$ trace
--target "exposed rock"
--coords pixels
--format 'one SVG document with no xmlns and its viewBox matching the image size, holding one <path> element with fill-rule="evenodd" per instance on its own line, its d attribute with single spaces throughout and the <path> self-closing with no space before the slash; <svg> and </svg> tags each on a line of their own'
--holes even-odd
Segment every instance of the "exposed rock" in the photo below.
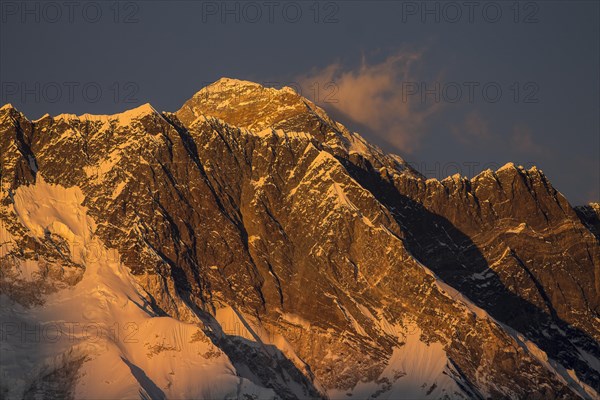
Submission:
<svg viewBox="0 0 600 400">
<path fill-rule="evenodd" d="M 206 360 L 229 360 L 241 382 L 235 391 L 252 396 L 274 392 L 280 398 L 341 396 L 354 391 L 359 397 L 480 398 L 595 398 L 600 388 L 600 254 L 597 207 L 573 209 L 540 170 L 507 165 L 496 171 L 487 171 L 470 180 L 455 176 L 440 181 L 423 178 L 399 157 L 386 154 L 289 89 L 268 89 L 250 82 L 223 79 L 197 93 L 176 113 L 157 113 L 149 104 L 115 116 L 48 116 L 32 123 L 11 106 L 0 109 L 0 130 L 2 195 L 0 211 L 1 275 L 2 294 L 35 310 L 49 293 L 76 287 L 94 263 L 88 256 L 78 260 L 76 241 L 57 228 L 42 236 L 27 228 L 15 199 L 24 188 L 42 183 L 81 190 L 81 205 L 94 224 L 92 236 L 81 243 L 88 255 L 91 243 L 118 253 L 118 259 L 105 265 L 122 265 L 132 274 L 121 277 L 140 293 L 139 305 L 150 319 L 170 318 L 198 326 Z M 127 362 L 127 366 L 145 392 L 168 397 L 180 389 L 176 379 L 165 388 L 155 385 L 158 373 Z M 33 257 L 48 271 L 32 302 L 30 291 L 15 274 L 18 265 Z M 178 348 L 157 342 L 144 350 L 154 357 Z M 230 332 L 228 319 L 234 320 L 236 332 Z M 207 392 L 190 392 L 190 397 L 206 396 Z M 56 221 L 72 218 L 58 212 Z"/>
</svg>

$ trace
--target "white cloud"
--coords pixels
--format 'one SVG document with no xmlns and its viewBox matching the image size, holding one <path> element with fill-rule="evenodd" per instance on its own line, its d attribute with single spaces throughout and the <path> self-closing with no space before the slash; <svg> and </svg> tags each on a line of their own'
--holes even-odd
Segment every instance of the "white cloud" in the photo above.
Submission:
<svg viewBox="0 0 600 400">
<path fill-rule="evenodd" d="M 442 103 L 422 103 L 420 95 L 410 95 L 408 91 L 410 84 L 420 82 L 415 75 L 415 70 L 422 57 L 422 52 L 401 52 L 387 58 L 383 62 L 370 64 L 364 59 L 359 67 L 347 70 L 338 62 L 320 69 L 316 69 L 298 79 L 302 86 L 306 87 L 317 84 L 322 88 L 331 83 L 335 84 L 336 92 L 321 106 L 333 108 L 350 119 L 365 126 L 380 138 L 405 153 L 411 153 L 420 145 L 420 140 L 425 133 L 427 123 L 429 118 L 440 110 Z"/>
</svg>

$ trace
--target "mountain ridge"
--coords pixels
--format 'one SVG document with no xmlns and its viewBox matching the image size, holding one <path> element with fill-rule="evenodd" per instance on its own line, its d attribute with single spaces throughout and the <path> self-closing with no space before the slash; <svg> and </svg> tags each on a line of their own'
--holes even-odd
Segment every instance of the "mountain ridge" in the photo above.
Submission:
<svg viewBox="0 0 600 400">
<path fill-rule="evenodd" d="M 128 123 L 112 124 L 110 118 L 44 118 L 32 124 L 22 114 L 3 107 L 0 116 L 3 193 L 20 193 L 44 180 L 47 184 L 81 188 L 86 213 L 97 222 L 94 234 L 108 248 L 119 252 L 119 263 L 128 271 L 153 319 L 160 314 L 198 327 L 234 366 L 235 374 L 284 398 L 326 396 L 341 398 L 348 392 L 364 397 L 371 395 L 463 398 L 484 397 L 523 398 L 531 395 L 547 398 L 596 397 L 600 386 L 598 301 L 600 253 L 597 238 L 538 168 L 526 170 L 508 164 L 495 172 L 485 171 L 471 180 L 453 176 L 440 181 L 426 180 L 397 157 L 390 156 L 301 101 L 285 108 L 268 97 L 248 98 L 244 83 L 230 111 L 220 97 L 205 96 L 174 113 L 147 112 L 122 119 Z M 64 286 L 76 288 L 87 273 L 74 261 L 73 239 L 56 225 L 39 226 L 48 235 L 34 239 L 14 212 L 14 195 L 3 196 L 0 222 L 9 228 L 0 242 L 21 243 L 22 251 L 3 249 L 1 285 L 13 303 L 25 302 L 25 287 L 18 272 L 31 248 L 51 273 L 30 308 L 42 307 L 49 292 L 60 294 Z M 403 343 L 403 337 L 426 357 L 441 357 L 441 372 L 418 364 Z M 242 342 L 224 331 L 223 314 L 238 320 L 247 331 Z M 172 396 L 161 374 L 143 369 L 167 397 Z M 266 354 L 265 364 L 281 365 L 272 370 L 253 363 L 251 354 Z M 120 354 L 127 363 L 143 362 L 125 351 Z M 286 99 L 296 94 L 263 88 Z M 78 278 L 63 282 L 72 269 Z M 203 109 L 219 115 L 201 118 Z M 181 389 L 176 380 L 168 380 L 176 391 Z M 238 91 L 234 80 L 223 82 Z M 63 225 L 69 215 L 57 214 Z M 48 200 L 32 194 L 41 205 Z"/>
</svg>

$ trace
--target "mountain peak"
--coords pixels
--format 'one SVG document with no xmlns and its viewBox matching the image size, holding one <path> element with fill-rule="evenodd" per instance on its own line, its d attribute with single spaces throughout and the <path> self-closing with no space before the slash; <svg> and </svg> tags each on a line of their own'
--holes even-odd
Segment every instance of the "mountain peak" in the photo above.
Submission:
<svg viewBox="0 0 600 400">
<path fill-rule="evenodd" d="M 264 86 L 258 83 L 228 78 L 221 78 L 198 92 L 181 107 L 176 113 L 179 119 L 186 124 L 191 124 L 202 116 L 208 116 L 215 117 L 235 126 L 257 132 L 274 127 L 280 123 L 287 121 L 293 121 L 306 114 L 314 113 L 327 122 L 333 124 L 333 122 L 323 110 L 298 94 L 290 86 L 279 89 Z"/>
<path fill-rule="evenodd" d="M 258 83 L 254 82 L 240 79 L 225 77 L 221 77 L 221 78 L 212 83 L 205 88 L 209 88 L 232 87 L 263 87 Z"/>
<path fill-rule="evenodd" d="M 15 116 L 16 115 L 20 115 L 24 117 L 23 113 L 20 111 L 10 103 L 8 103 L 0 107 L 0 112 L 1 112 L 5 115 L 11 115 Z"/>
<path fill-rule="evenodd" d="M 305 104 L 309 103 L 314 106 L 311 102 L 299 95 L 294 89 L 287 87 L 278 88 L 266 86 L 262 84 L 250 81 L 223 77 L 198 91 L 191 99 L 187 101 L 183 106 L 193 104 L 197 107 L 199 102 L 202 102 L 205 108 L 242 108 L 246 109 L 253 108 L 266 108 L 270 111 L 284 104 L 301 106 L 305 109 Z M 273 103 L 272 108 L 264 101 Z"/>
<path fill-rule="evenodd" d="M 215 118 L 235 127 L 257 134 L 267 131 L 281 130 L 288 133 L 307 133 L 331 149 L 337 149 L 349 153 L 358 153 L 372 161 L 374 165 L 385 165 L 392 169 L 404 171 L 415 175 L 419 175 L 399 157 L 388 157 L 378 148 L 366 142 L 359 134 L 352 132 L 329 116 L 326 111 L 300 95 L 292 88 L 287 86 L 280 89 L 264 86 L 258 83 L 228 78 L 222 78 L 198 92 L 181 107 L 175 114 L 183 124 L 189 127 L 207 118 Z"/>
<path fill-rule="evenodd" d="M 10 103 L 8 103 L 0 107 L 0 114 L 1 118 L 0 122 L 3 122 L 3 120 L 8 120 L 12 119 L 21 120 L 25 120 L 26 118 L 24 114 L 16 108 Z"/>
<path fill-rule="evenodd" d="M 508 162 L 497 170 L 496 172 L 500 172 L 506 170 L 513 170 L 517 169 L 517 166 L 512 162 Z"/>
<path fill-rule="evenodd" d="M 8 103 L 6 104 L 1 107 L 0 106 L 0 110 L 4 110 L 15 109 L 15 107 L 10 103 Z"/>
<path fill-rule="evenodd" d="M 214 92 L 225 91 L 230 91 L 231 89 L 246 90 L 267 90 L 276 93 L 289 93 L 297 95 L 299 97 L 292 87 L 285 86 L 279 89 L 272 87 L 266 86 L 256 82 L 233 78 L 223 77 L 201 89 L 196 95 L 208 91 Z"/>
</svg>

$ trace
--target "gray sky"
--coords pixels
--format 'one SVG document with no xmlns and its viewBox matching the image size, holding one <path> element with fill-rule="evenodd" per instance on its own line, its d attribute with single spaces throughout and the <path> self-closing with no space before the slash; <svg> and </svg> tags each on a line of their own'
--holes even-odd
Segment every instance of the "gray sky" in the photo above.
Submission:
<svg viewBox="0 0 600 400">
<path fill-rule="evenodd" d="M 367 1 L 259 1 L 255 2 L 173 1 L 0 1 L 0 103 L 10 102 L 33 120 L 46 113 L 115 113 L 149 101 L 158 110 L 174 111 L 203 86 L 223 76 L 251 80 L 268 85 L 296 87 L 306 97 L 323 105 L 334 117 L 389 151 L 399 154 L 427 176 L 441 178 L 458 172 L 470 176 L 488 166 L 496 168 L 509 161 L 526 166 L 537 165 L 573 204 L 600 200 L 600 26 L 599 1 L 461 1 L 457 2 Z"/>
</svg>

